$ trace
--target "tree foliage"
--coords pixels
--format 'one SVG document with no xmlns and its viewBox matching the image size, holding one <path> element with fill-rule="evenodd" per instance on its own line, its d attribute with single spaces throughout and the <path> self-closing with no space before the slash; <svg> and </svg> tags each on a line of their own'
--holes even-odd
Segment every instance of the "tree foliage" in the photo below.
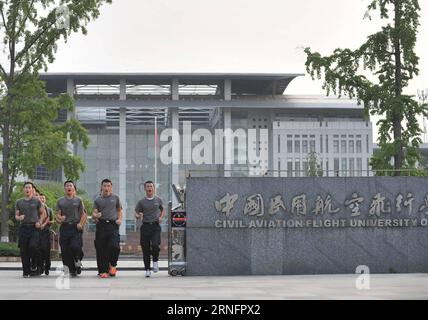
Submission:
<svg viewBox="0 0 428 320">
<path fill-rule="evenodd" d="M 89 139 L 86 131 L 76 119 L 69 118 L 64 124 L 57 121 L 59 112 L 63 109 L 71 113 L 75 110 L 72 98 L 67 95 L 52 97 L 47 95 L 43 82 L 39 81 L 39 71 L 47 68 L 49 64 L 53 62 L 59 41 L 67 41 L 71 34 L 77 32 L 87 33 L 87 24 L 99 16 L 101 6 L 105 3 L 111 3 L 111 0 L 0 0 L 0 39 L 2 48 L 0 55 L 0 132 L 2 139 L 1 150 L 3 158 L 1 176 L 2 198 L 2 210 L 1 231 L 2 241 L 7 241 L 8 233 L 8 207 L 17 175 L 33 177 L 37 166 L 44 165 L 49 171 L 63 167 L 67 178 L 77 179 L 84 168 L 83 160 L 73 155 L 67 143 L 82 143 L 85 148 L 89 144 Z"/>
<path fill-rule="evenodd" d="M 377 115 L 383 117 L 378 122 L 379 130 L 378 143 L 381 149 L 372 159 L 371 164 L 376 169 L 395 169 L 397 176 L 404 168 L 414 168 L 419 156 L 420 135 L 422 131 L 418 123 L 418 116 L 427 114 L 426 105 L 421 105 L 415 100 L 413 95 L 404 94 L 403 90 L 415 76 L 419 74 L 418 64 L 419 58 L 415 51 L 419 22 L 420 7 L 417 0 L 370 0 L 366 16 L 371 20 L 373 12 L 378 14 L 381 20 L 385 22 L 380 31 L 369 36 L 366 42 L 356 49 L 336 49 L 330 56 L 324 56 L 308 48 L 304 49 L 307 56 L 306 67 L 312 78 L 323 79 L 323 87 L 328 95 L 332 93 L 339 96 L 345 95 L 357 99 L 359 103 L 363 103 L 367 115 Z M 390 158 L 394 158 L 394 166 L 390 165 Z"/>
</svg>

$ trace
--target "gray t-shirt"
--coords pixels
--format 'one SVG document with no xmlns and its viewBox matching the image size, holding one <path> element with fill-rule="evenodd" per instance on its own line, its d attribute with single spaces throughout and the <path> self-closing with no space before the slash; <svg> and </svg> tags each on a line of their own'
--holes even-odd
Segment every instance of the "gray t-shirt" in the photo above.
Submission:
<svg viewBox="0 0 428 320">
<path fill-rule="evenodd" d="M 84 206 L 82 200 L 78 197 L 74 197 L 70 199 L 66 197 L 62 197 L 57 201 L 57 205 L 56 210 L 59 211 L 66 217 L 64 222 L 67 223 L 73 223 L 78 224 L 84 211 Z"/>
<path fill-rule="evenodd" d="M 102 213 L 100 220 L 117 220 L 118 218 L 118 210 L 122 209 L 122 205 L 120 199 L 117 195 L 112 194 L 108 197 L 99 196 L 94 202 L 94 207 L 98 212 Z"/>
<path fill-rule="evenodd" d="M 140 200 L 137 204 L 135 210 L 138 213 L 142 212 L 143 214 L 143 222 L 149 223 L 153 222 L 158 221 L 160 216 L 161 210 L 163 210 L 163 202 L 161 198 L 155 195 L 153 199 L 149 199 L 146 197 Z"/>
<path fill-rule="evenodd" d="M 24 199 L 26 198 L 19 199 L 16 203 L 16 210 L 18 210 L 20 214 L 21 215 L 25 215 L 24 219 L 21 223 L 35 223 L 39 221 L 39 211 L 42 206 L 42 203 L 38 199 L 33 197 L 34 198 L 28 199 Z"/>
<path fill-rule="evenodd" d="M 48 221 L 52 221 L 53 219 L 53 213 L 51 208 L 49 208 L 45 203 L 44 206 L 48 219 Z M 47 223 L 46 228 L 50 228 L 50 225 L 48 224 Z"/>
</svg>

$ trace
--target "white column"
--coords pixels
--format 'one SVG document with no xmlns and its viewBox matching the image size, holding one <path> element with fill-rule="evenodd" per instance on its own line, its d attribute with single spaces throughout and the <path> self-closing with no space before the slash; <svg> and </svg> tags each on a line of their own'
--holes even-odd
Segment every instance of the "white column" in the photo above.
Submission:
<svg viewBox="0 0 428 320">
<path fill-rule="evenodd" d="M 74 80 L 72 79 L 67 79 L 67 93 L 72 97 L 74 97 L 75 89 Z"/>
<path fill-rule="evenodd" d="M 232 145 L 231 141 L 227 140 L 232 138 L 226 135 L 226 140 L 224 144 L 224 177 L 231 177 L 231 171 L 230 171 L 232 167 L 230 163 L 232 155 L 233 150 L 226 147 Z M 231 129 L 232 126 L 231 121 L 231 107 L 227 107 L 223 109 L 224 123 L 224 130 Z M 227 78 L 224 82 L 224 101 L 231 101 L 232 94 L 231 85 L 231 80 Z"/>
<path fill-rule="evenodd" d="M 179 165 L 180 159 L 174 159 L 174 160 L 171 166 L 171 185 L 174 184 L 177 186 L 179 185 Z M 170 108 L 171 124 L 171 129 L 179 131 L 179 111 L 178 107 Z M 179 101 L 179 79 L 173 79 L 172 82 L 171 92 L 173 101 Z M 170 193 L 172 194 L 172 199 L 171 199 L 173 208 L 179 204 L 179 203 L 174 194 Z M 173 150 L 173 154 L 179 154 L 181 158 L 181 151 L 178 149 L 178 153 Z M 175 145 L 172 147 L 181 147 Z"/>
<path fill-rule="evenodd" d="M 75 91 L 75 87 L 74 80 L 72 79 L 67 79 L 66 87 L 67 91 L 67 94 L 73 99 L 74 99 Z M 68 151 L 74 155 L 75 155 L 75 147 L 71 141 L 70 136 L 71 135 L 68 135 L 67 140 L 67 144 L 66 146 Z M 76 116 L 76 111 L 71 111 L 67 110 L 67 121 L 74 119 Z M 68 178 L 65 175 L 64 170 L 62 170 L 62 178 L 64 181 Z"/>
<path fill-rule="evenodd" d="M 127 209 L 126 186 L 126 168 L 127 164 L 126 149 L 126 131 L 127 127 L 126 122 L 127 112 L 126 107 L 120 107 L 119 139 L 119 196 L 121 200 L 123 207 L 123 221 L 119 231 L 121 241 L 124 242 L 126 241 L 126 225 Z M 120 100 L 126 100 L 126 81 L 121 79 L 120 84 Z"/>
<path fill-rule="evenodd" d="M 74 80 L 72 79 L 67 79 L 67 94 L 70 95 L 74 100 L 75 91 L 75 87 Z M 76 118 L 76 110 L 72 111 L 67 110 L 67 121 Z M 67 148 L 70 152 L 74 154 L 75 149 L 73 144 L 71 143 L 70 139 L 68 139 Z"/>
</svg>

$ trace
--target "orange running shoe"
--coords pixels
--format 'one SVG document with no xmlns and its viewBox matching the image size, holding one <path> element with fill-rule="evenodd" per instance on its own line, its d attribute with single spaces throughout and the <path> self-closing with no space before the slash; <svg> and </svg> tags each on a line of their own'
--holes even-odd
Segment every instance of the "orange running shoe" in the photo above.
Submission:
<svg viewBox="0 0 428 320">
<path fill-rule="evenodd" d="M 117 268 L 112 266 L 110 266 L 109 269 L 109 274 L 111 277 L 115 277 L 117 273 Z"/>
<path fill-rule="evenodd" d="M 101 275 L 100 273 L 100 278 L 104 279 L 109 277 L 110 276 L 106 273 L 102 273 Z"/>
</svg>

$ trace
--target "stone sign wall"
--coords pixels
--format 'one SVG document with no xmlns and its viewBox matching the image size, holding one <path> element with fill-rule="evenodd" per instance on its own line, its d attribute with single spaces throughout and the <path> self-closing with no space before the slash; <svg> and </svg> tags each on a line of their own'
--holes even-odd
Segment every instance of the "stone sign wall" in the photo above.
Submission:
<svg viewBox="0 0 428 320">
<path fill-rule="evenodd" d="M 188 178 L 187 183 L 186 197 L 187 218 L 187 275 L 259 275 L 355 273 L 358 266 L 367 266 L 371 273 L 403 273 L 428 272 L 428 178 L 420 177 L 313 178 Z"/>
</svg>

